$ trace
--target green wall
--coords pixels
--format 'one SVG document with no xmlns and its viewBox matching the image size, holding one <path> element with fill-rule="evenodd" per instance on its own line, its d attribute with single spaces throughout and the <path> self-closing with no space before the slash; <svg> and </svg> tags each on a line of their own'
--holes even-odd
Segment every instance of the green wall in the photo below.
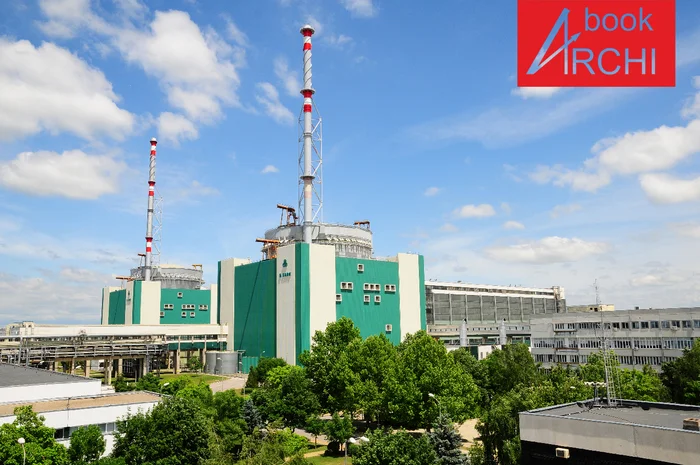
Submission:
<svg viewBox="0 0 700 465">
<path fill-rule="evenodd" d="M 259 357 L 265 350 L 265 356 L 271 357 L 276 355 L 276 260 L 272 259 L 235 267 L 234 281 L 235 290 L 234 301 L 234 346 L 232 350 L 245 351 L 245 355 L 251 357 Z"/>
<path fill-rule="evenodd" d="M 426 309 L 426 304 L 425 281 L 424 258 L 422 255 L 418 255 L 419 265 L 419 284 L 420 304 L 420 308 L 421 330 L 427 330 Z"/>
<path fill-rule="evenodd" d="M 311 335 L 310 332 L 310 280 L 309 257 L 309 244 L 303 243 L 299 243 L 295 245 L 295 320 L 296 324 L 295 339 L 296 344 L 297 364 L 299 355 L 305 350 L 310 350 Z"/>
<path fill-rule="evenodd" d="M 161 308 L 158 310 L 164 312 L 164 316 L 160 318 L 160 324 L 210 324 L 211 300 L 211 290 L 166 289 L 161 289 Z M 192 303 L 195 307 L 194 310 L 183 310 L 181 305 L 187 305 Z M 173 304 L 174 308 L 171 310 L 165 310 L 165 304 Z M 208 310 L 200 310 L 199 305 L 206 305 Z M 185 317 L 180 316 L 183 311 L 187 312 Z M 190 318 L 190 312 L 194 312 L 195 316 Z M 182 292 L 182 297 L 178 297 L 178 292 Z"/>
<path fill-rule="evenodd" d="M 141 308 L 141 295 L 143 287 L 142 286 L 142 281 L 135 281 L 133 291 L 132 314 L 132 324 L 140 324 Z"/>
<path fill-rule="evenodd" d="M 122 325 L 125 324 L 126 295 L 126 289 L 120 289 L 122 290 L 112 291 L 110 294 L 108 318 L 108 324 Z"/>
<path fill-rule="evenodd" d="M 399 344 L 401 340 L 399 294 L 400 295 L 398 263 L 392 262 L 336 257 L 336 293 L 342 294 L 342 302 L 336 303 L 336 318 L 347 317 L 351 319 L 359 329 L 363 338 L 377 334 L 384 333 L 392 343 Z M 364 283 L 380 284 L 380 291 L 364 291 Z M 353 282 L 353 291 L 340 290 L 340 282 Z M 385 284 L 396 284 L 396 292 L 385 293 Z M 392 333 L 385 333 L 385 324 L 392 324 Z M 364 272 L 357 272 L 357 264 L 364 264 Z M 372 300 L 368 303 L 364 303 L 364 295 L 370 295 Z M 381 295 L 381 302 L 375 304 L 374 295 Z"/>
</svg>

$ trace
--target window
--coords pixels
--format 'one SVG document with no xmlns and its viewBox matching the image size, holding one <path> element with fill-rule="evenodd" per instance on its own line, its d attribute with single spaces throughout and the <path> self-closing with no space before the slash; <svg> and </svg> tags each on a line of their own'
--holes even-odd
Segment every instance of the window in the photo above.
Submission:
<svg viewBox="0 0 700 465">
<path fill-rule="evenodd" d="M 624 329 L 629 329 L 629 322 L 622 322 L 621 324 L 621 328 Z"/>
<path fill-rule="evenodd" d="M 700 329 L 700 320 L 693 320 L 694 326 L 694 328 L 698 329 L 699 327 Z"/>
<path fill-rule="evenodd" d="M 178 292 L 177 294 L 177 298 L 183 298 L 183 294 L 182 292 Z"/>
<path fill-rule="evenodd" d="M 165 312 L 161 311 L 160 313 L 160 317 L 163 318 L 165 316 Z"/>
<path fill-rule="evenodd" d="M 649 329 L 649 322 L 641 322 L 641 329 Z"/>
<path fill-rule="evenodd" d="M 208 310 L 208 305 L 199 305 L 199 310 L 204 311 Z"/>
<path fill-rule="evenodd" d="M 181 311 L 181 316 L 182 318 L 186 318 L 187 316 L 187 312 L 183 311 L 182 313 Z"/>
<path fill-rule="evenodd" d="M 380 303 L 381 301 L 381 296 L 379 295 L 375 295 L 374 298 L 374 302 L 376 303 Z"/>
<path fill-rule="evenodd" d="M 396 285 L 392 284 L 386 284 L 385 287 L 385 292 L 396 292 Z"/>
<path fill-rule="evenodd" d="M 364 272 L 364 264 L 358 264 L 357 267 L 357 271 L 360 272 Z"/>
<path fill-rule="evenodd" d="M 371 296 L 367 295 L 364 295 L 364 301 L 365 303 L 369 303 L 370 301 Z"/>
<path fill-rule="evenodd" d="M 692 328 L 692 321 L 690 320 L 686 320 L 682 321 L 682 327 L 687 329 L 688 328 Z"/>
<path fill-rule="evenodd" d="M 661 324 L 662 329 L 669 329 L 671 325 L 670 326 L 670 321 L 666 320 L 664 321 L 662 321 Z"/>
<path fill-rule="evenodd" d="M 174 309 L 174 305 L 172 304 L 164 304 L 164 310 L 170 310 Z"/>
<path fill-rule="evenodd" d="M 195 317 L 195 312 L 190 312 L 190 317 L 193 318 Z"/>
<path fill-rule="evenodd" d="M 336 302 L 342 302 L 342 295 L 340 294 L 336 294 Z"/>
<path fill-rule="evenodd" d="M 353 290 L 353 283 L 351 282 L 341 282 L 341 290 Z"/>
<path fill-rule="evenodd" d="M 651 321 L 650 323 L 650 327 L 653 329 L 658 329 L 659 327 L 659 322 L 657 321 Z"/>
<path fill-rule="evenodd" d="M 632 329 L 640 329 L 640 322 L 636 321 L 632 322 Z"/>
<path fill-rule="evenodd" d="M 680 328 L 681 326 L 681 322 L 679 320 L 675 320 L 671 322 L 672 329 L 673 328 Z"/>
<path fill-rule="evenodd" d="M 619 322 L 616 322 L 612 323 L 613 330 L 614 329 L 618 329 L 620 328 L 620 324 Z"/>
</svg>

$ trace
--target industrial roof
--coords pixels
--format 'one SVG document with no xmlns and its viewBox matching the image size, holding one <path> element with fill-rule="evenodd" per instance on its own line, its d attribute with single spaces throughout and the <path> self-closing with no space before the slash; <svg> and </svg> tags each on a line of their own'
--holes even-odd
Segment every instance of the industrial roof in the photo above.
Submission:
<svg viewBox="0 0 700 465">
<path fill-rule="evenodd" d="M 566 417 L 572 420 L 598 421 L 639 426 L 656 427 L 683 430 L 683 419 L 700 417 L 700 407 L 688 405 L 630 401 L 618 401 L 622 405 L 618 407 L 595 407 L 589 408 L 581 403 L 575 403 L 549 407 L 521 413 L 527 415 Z"/>
<path fill-rule="evenodd" d="M 120 405 L 127 405 L 157 402 L 161 401 L 161 396 L 154 393 L 142 391 L 131 391 L 133 392 L 116 393 L 78 398 L 69 398 L 28 402 L 23 402 L 0 404 L 0 417 L 13 415 L 16 407 L 27 405 L 32 405 L 33 412 L 40 413 L 67 410 L 69 409 L 74 410 L 86 408 L 93 408 Z"/>
<path fill-rule="evenodd" d="M 89 382 L 100 382 L 96 380 L 47 370 L 21 366 L 4 363 L 0 363 L 0 388 L 9 387 L 64 383 Z"/>
</svg>

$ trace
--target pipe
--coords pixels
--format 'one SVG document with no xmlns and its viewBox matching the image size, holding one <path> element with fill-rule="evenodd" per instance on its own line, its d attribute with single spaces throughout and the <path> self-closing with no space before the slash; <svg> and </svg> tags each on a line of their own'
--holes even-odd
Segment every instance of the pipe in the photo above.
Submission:
<svg viewBox="0 0 700 465">
<path fill-rule="evenodd" d="M 150 162 L 149 166 L 148 197 L 147 222 L 146 239 L 146 248 L 144 272 L 144 281 L 151 281 L 152 269 L 151 262 L 151 258 L 153 234 L 154 194 L 155 196 L 155 184 L 156 148 L 157 142 L 156 138 L 151 138 Z"/>
<path fill-rule="evenodd" d="M 303 182 L 304 214 L 304 221 L 302 229 L 303 242 L 311 244 L 312 240 L 312 224 L 313 206 L 312 201 L 314 176 L 312 170 L 312 110 L 313 102 L 312 98 L 315 92 L 312 86 L 312 66 L 311 59 L 312 55 L 311 50 L 312 47 L 311 38 L 315 31 L 313 27 L 309 25 L 305 25 L 300 29 L 300 33 L 304 36 L 303 43 L 304 88 L 300 91 L 304 98 L 303 110 L 304 114 L 303 139 L 304 161 L 304 174 L 300 177 Z"/>
</svg>

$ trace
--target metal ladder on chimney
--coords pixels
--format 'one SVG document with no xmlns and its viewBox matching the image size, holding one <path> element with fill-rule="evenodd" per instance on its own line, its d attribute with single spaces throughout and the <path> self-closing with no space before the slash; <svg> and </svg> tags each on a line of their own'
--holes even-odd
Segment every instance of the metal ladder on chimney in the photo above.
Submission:
<svg viewBox="0 0 700 465">
<path fill-rule="evenodd" d="M 610 349 L 608 346 L 608 341 L 605 335 L 605 330 L 603 327 L 603 352 L 605 377 L 607 392 L 607 402 L 608 406 L 616 406 L 617 404 L 612 361 L 612 357 L 610 353 Z"/>
</svg>

